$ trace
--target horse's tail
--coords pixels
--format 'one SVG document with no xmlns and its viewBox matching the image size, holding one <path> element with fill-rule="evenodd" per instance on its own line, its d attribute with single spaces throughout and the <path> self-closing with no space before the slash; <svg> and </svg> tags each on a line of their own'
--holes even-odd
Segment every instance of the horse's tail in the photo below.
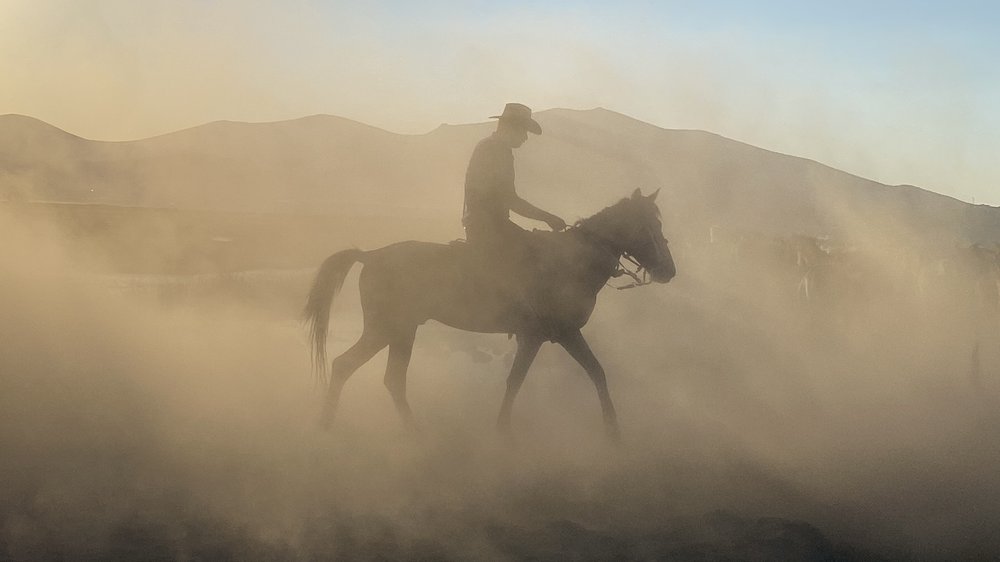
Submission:
<svg viewBox="0 0 1000 562">
<path fill-rule="evenodd" d="M 357 249 L 349 249 L 331 255 L 321 265 L 313 283 L 303 314 L 304 321 L 308 324 L 314 371 L 321 382 L 326 380 L 326 346 L 329 324 L 330 310 L 333 299 L 340 290 L 351 267 L 362 258 L 364 252 Z"/>
</svg>

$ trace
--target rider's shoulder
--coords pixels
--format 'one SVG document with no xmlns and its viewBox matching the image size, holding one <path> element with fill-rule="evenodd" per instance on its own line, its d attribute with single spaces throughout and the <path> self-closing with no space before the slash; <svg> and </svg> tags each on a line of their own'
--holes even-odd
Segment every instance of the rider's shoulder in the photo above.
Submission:
<svg viewBox="0 0 1000 562">
<path fill-rule="evenodd" d="M 510 149 L 494 134 L 480 140 L 475 148 L 476 152 L 503 153 L 511 153 Z"/>
</svg>

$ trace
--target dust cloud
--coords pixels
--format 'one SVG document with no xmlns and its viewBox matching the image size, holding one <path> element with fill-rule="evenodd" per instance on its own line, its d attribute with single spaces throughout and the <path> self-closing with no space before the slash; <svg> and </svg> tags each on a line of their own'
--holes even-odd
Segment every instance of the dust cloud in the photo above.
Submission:
<svg viewBox="0 0 1000 562">
<path fill-rule="evenodd" d="M 430 323 L 420 330 L 410 371 L 409 396 L 422 432 L 406 434 L 381 383 L 384 351 L 349 380 L 334 431 L 315 430 L 321 394 L 312 384 L 306 336 L 298 318 L 313 268 L 193 276 L 129 275 L 113 272 L 48 220 L 25 220 L 6 211 L 0 218 L 0 407 L 0 555 L 13 559 L 706 559 L 978 559 L 999 552 L 1000 485 L 995 472 L 1000 421 L 995 293 L 991 306 L 970 265 L 899 266 L 902 242 L 859 234 L 868 246 L 815 239 L 758 237 L 726 231 L 680 232 L 665 224 L 680 275 L 671 284 L 624 291 L 605 290 L 585 333 L 607 370 L 626 441 L 616 448 L 605 442 L 594 387 L 560 348 L 544 347 L 515 405 L 513 439 L 502 439 L 493 428 L 514 346 L 504 336 L 464 334 Z M 342 352 L 361 331 L 355 270 L 334 308 L 330 353 Z"/>
</svg>

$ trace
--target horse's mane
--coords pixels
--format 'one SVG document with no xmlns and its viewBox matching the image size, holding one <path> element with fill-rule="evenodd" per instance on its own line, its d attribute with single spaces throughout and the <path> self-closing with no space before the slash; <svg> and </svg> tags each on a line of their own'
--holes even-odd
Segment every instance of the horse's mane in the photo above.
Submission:
<svg viewBox="0 0 1000 562">
<path fill-rule="evenodd" d="M 637 203 L 636 199 L 624 198 L 615 203 L 606 207 L 589 217 L 581 219 L 575 222 L 573 226 L 574 229 L 582 229 L 586 231 L 602 231 L 613 222 L 617 219 L 620 219 L 620 214 L 631 204 Z M 657 218 L 660 217 L 660 209 L 653 204 Z"/>
</svg>

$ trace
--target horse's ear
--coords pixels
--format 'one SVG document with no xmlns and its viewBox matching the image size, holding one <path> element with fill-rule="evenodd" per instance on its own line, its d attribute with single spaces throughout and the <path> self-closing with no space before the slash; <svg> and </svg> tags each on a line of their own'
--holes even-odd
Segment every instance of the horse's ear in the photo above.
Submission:
<svg viewBox="0 0 1000 562">
<path fill-rule="evenodd" d="M 658 195 L 660 191 L 659 187 L 658 189 L 646 198 L 650 200 L 651 201 L 655 201 L 655 200 Z"/>
<path fill-rule="evenodd" d="M 631 197 L 633 199 L 638 199 L 642 196 L 640 188 L 636 188 L 632 194 Z"/>
</svg>

